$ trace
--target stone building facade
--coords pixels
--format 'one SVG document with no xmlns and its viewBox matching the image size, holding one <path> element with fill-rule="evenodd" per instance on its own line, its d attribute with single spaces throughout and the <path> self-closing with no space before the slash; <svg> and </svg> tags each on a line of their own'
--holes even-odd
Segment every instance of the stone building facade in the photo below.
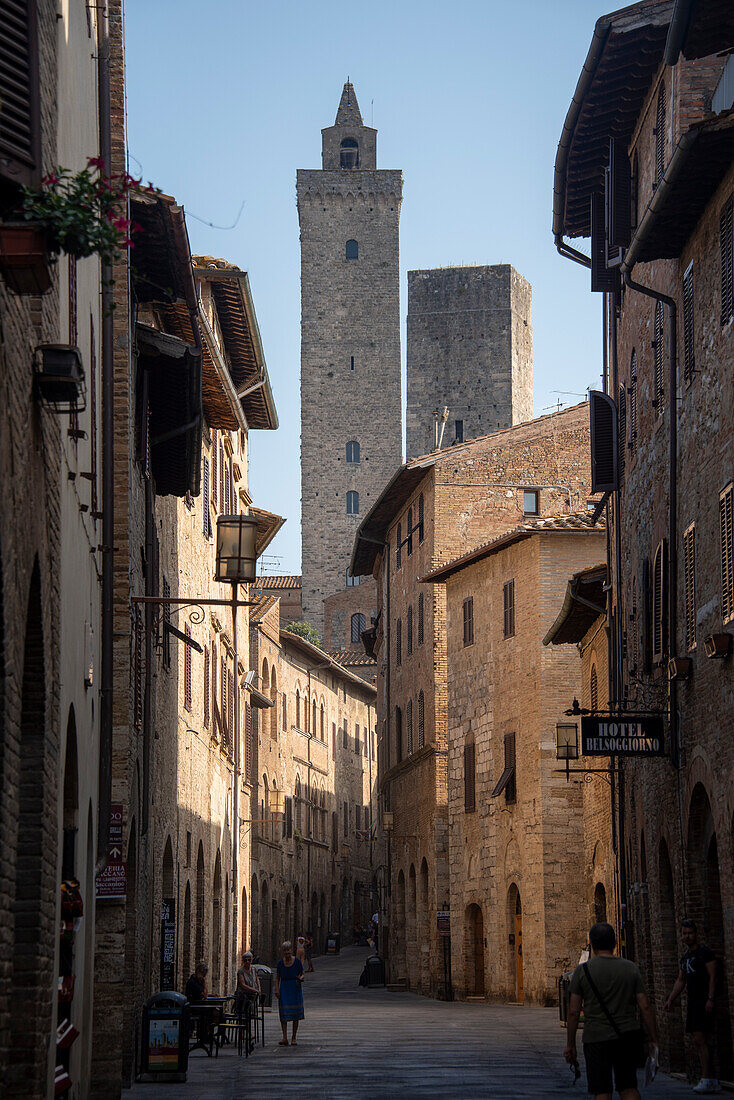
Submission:
<svg viewBox="0 0 734 1100">
<path fill-rule="evenodd" d="M 249 883 L 249 922 L 241 937 L 262 962 L 273 963 L 279 958 L 281 941 L 311 932 L 317 951 L 324 951 L 328 932 L 339 931 L 343 944 L 352 942 L 355 927 L 365 927 L 377 906 L 378 885 L 384 874 L 383 848 L 375 832 L 377 787 L 375 688 L 334 661 L 321 649 L 280 627 L 278 596 L 265 594 L 251 616 L 251 663 L 258 672 L 259 691 L 273 701 L 273 708 L 248 711 L 248 729 L 251 739 L 245 763 L 250 792 L 249 812 L 252 861 Z M 282 812 L 274 812 L 276 794 L 282 798 Z"/>
<path fill-rule="evenodd" d="M 548 652 L 541 642 L 556 614 L 570 575 L 605 554 L 605 532 L 588 513 L 530 520 L 472 552 L 427 574 L 427 582 L 446 586 L 449 895 L 451 918 L 451 973 L 455 995 L 548 1005 L 556 1003 L 558 978 L 575 965 L 588 937 L 584 874 L 583 783 L 567 780 L 556 758 L 556 726 L 570 722 L 564 714 L 581 688 L 581 664 L 570 646 Z"/>
<path fill-rule="evenodd" d="M 732 722 L 734 694 L 730 653 L 734 599 L 732 532 L 734 423 L 732 419 L 732 215 L 734 188 L 731 71 L 727 56 L 734 43 L 732 27 L 715 4 L 702 0 L 687 19 L 680 4 L 636 5 L 601 20 L 605 34 L 585 66 L 589 77 L 567 120 L 568 146 L 556 164 L 556 235 L 589 235 L 591 228 L 584 217 L 590 177 L 605 170 L 610 151 L 591 140 L 591 131 L 617 134 L 619 162 L 633 176 L 631 228 L 621 243 L 622 287 L 600 267 L 610 327 L 608 392 L 617 408 L 619 486 L 614 496 L 612 678 L 612 694 L 631 710 L 652 709 L 663 714 L 666 728 L 666 757 L 624 764 L 625 839 L 621 870 L 628 913 L 638 918 L 627 937 L 631 955 L 652 962 L 648 980 L 658 1011 L 673 985 L 680 946 L 678 921 L 685 915 L 697 921 L 701 936 L 722 960 L 716 1006 L 716 1072 L 730 1079 L 734 1064 L 730 991 L 734 986 L 734 896 L 732 892 Z M 677 1009 L 659 1019 L 664 1064 L 693 1073 L 698 1067 L 693 1049 L 684 1041 L 682 1013 Z M 647 901 L 650 918 L 640 917 L 639 897 Z M 632 82 L 629 63 L 639 66 Z"/>
<path fill-rule="evenodd" d="M 399 223 L 402 189 L 401 171 L 377 169 L 375 129 L 364 126 L 352 84 L 345 84 L 334 126 L 323 129 L 323 168 L 298 170 L 297 194 L 301 239 L 301 423 L 303 616 L 323 636 L 323 599 L 347 587 L 350 552 L 360 516 L 367 512 L 402 458 L 399 293 Z M 367 587 L 359 593 L 368 622 L 375 607 Z"/>
<path fill-rule="evenodd" d="M 444 587 L 421 584 L 421 579 L 434 568 L 517 526 L 526 517 L 574 513 L 586 509 L 590 492 L 588 405 L 582 405 L 408 462 L 398 470 L 359 527 L 351 564 L 354 574 L 375 575 L 379 600 L 374 651 L 378 664 L 379 772 L 381 809 L 392 815 L 388 858 L 390 889 L 383 914 L 391 978 L 432 995 L 445 995 L 443 953 L 436 929 L 436 913 L 449 903 L 448 750 L 446 603 Z M 406 936 L 415 934 L 420 947 L 421 973 L 405 972 Z M 406 914 L 416 912 L 420 915 L 406 925 Z"/>
<path fill-rule="evenodd" d="M 94 885 L 99 781 L 101 510 L 100 262 L 96 256 L 77 261 L 63 253 L 47 268 L 48 290 L 11 289 L 9 276 L 0 272 L 0 371 L 3 381 L 0 458 L 5 483 L 0 506 L 0 1008 L 0 1094 L 22 1098 L 54 1095 L 57 1072 L 84 1096 L 89 1083 L 95 911 Z M 18 221 L 19 183 L 33 185 L 60 163 L 76 172 L 99 153 L 98 64 L 98 18 L 79 0 L 72 0 L 61 9 L 49 2 L 17 6 L 11 35 L 3 33 L 4 74 L 0 81 L 4 120 L 0 137 L 0 223 Z M 51 407 L 33 385 L 38 348 L 47 343 L 79 348 L 87 399 L 76 414 Z M 80 1033 L 69 1051 L 56 1049 L 57 1028 L 69 1019 Z M 63 900 L 63 882 L 75 895 L 76 927 Z"/>
<path fill-rule="evenodd" d="M 462 442 L 533 418 L 532 287 L 512 266 L 506 264 L 408 271 L 406 456 L 415 457 L 437 448 L 436 424 L 445 406 L 449 410 L 443 438 L 444 444 Z"/>
</svg>

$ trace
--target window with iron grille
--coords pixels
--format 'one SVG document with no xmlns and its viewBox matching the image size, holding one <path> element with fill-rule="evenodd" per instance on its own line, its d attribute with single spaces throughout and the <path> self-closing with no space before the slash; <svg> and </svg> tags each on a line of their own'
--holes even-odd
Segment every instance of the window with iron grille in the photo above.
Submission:
<svg viewBox="0 0 734 1100">
<path fill-rule="evenodd" d="M 653 591 L 652 637 L 653 661 L 661 661 L 664 655 L 666 647 L 667 603 L 667 553 L 665 540 L 661 540 L 655 552 L 653 568 Z"/>
<path fill-rule="evenodd" d="M 720 515 L 720 546 L 722 589 L 722 621 L 726 623 L 734 619 L 734 484 L 730 483 L 720 495 L 719 507 Z"/>
<path fill-rule="evenodd" d="M 359 644 L 361 640 L 361 635 L 366 629 L 366 616 L 362 613 L 356 613 L 351 616 L 351 626 L 350 635 L 352 644 Z"/>
<path fill-rule="evenodd" d="M 424 540 L 425 535 L 424 530 L 424 495 L 421 493 L 418 500 L 418 540 L 420 545 Z"/>
<path fill-rule="evenodd" d="M 396 624 L 396 663 L 399 667 L 402 662 L 402 621 L 399 617 Z"/>
<path fill-rule="evenodd" d="M 666 91 L 665 84 L 661 84 L 658 95 L 657 103 L 655 133 L 655 187 L 659 184 L 664 174 L 665 168 L 665 140 L 666 118 Z"/>
<path fill-rule="evenodd" d="M 636 452 L 637 440 L 637 360 L 636 349 L 631 352 L 630 369 L 629 402 L 629 448 L 632 455 Z"/>
<path fill-rule="evenodd" d="M 396 531 L 396 571 L 401 569 L 402 561 L 402 527 L 401 523 L 398 523 Z"/>
<path fill-rule="evenodd" d="M 417 635 L 417 643 L 419 646 L 423 644 L 424 640 L 424 593 L 420 591 L 418 601 L 418 612 Z"/>
<path fill-rule="evenodd" d="M 423 690 L 420 690 L 418 698 L 418 748 L 419 750 L 423 748 L 425 744 L 425 703 Z"/>
<path fill-rule="evenodd" d="M 590 672 L 590 681 L 589 690 L 590 708 L 593 713 L 597 712 L 598 708 L 598 678 L 596 665 L 592 664 Z"/>
<path fill-rule="evenodd" d="M 503 612 L 504 616 L 503 631 L 505 638 L 514 636 L 515 632 L 515 606 L 514 579 L 507 582 L 503 585 Z"/>
<path fill-rule="evenodd" d="M 408 607 L 407 618 L 407 653 L 409 657 L 412 654 L 413 650 L 413 612 L 412 605 Z"/>
<path fill-rule="evenodd" d="M 627 413 L 626 392 L 624 384 L 620 384 L 619 388 L 618 405 L 618 468 L 620 479 L 624 474 L 624 470 L 626 453 L 627 435 Z"/>
<path fill-rule="evenodd" d="M 468 597 L 463 602 L 463 644 L 465 647 L 474 644 L 473 604 L 473 597 Z"/>
<path fill-rule="evenodd" d="M 728 324 L 734 316 L 734 194 L 724 204 L 720 217 L 720 254 L 721 276 L 721 326 Z"/>
<path fill-rule="evenodd" d="M 692 261 L 683 276 L 683 334 L 684 356 L 684 382 L 688 383 L 692 381 L 695 370 L 694 314 L 694 281 L 693 264 Z"/>
<path fill-rule="evenodd" d="M 191 679 L 192 675 L 191 660 L 191 647 L 188 641 L 184 645 L 184 709 L 189 712 L 192 710 L 192 684 Z M 185 638 L 191 639 L 191 631 L 189 625 L 185 624 Z"/>
<path fill-rule="evenodd" d="M 406 710 L 407 749 L 408 756 L 412 754 L 414 749 L 413 738 L 413 703 L 412 699 L 409 699 Z"/>
<path fill-rule="evenodd" d="M 407 518 L 406 544 L 407 556 L 410 557 L 413 551 L 413 512 L 412 507 L 408 509 Z"/>
<path fill-rule="evenodd" d="M 654 399 L 653 403 L 658 415 L 662 414 L 665 395 L 664 376 L 664 355 L 665 345 L 663 304 L 659 301 L 655 303 L 654 320 L 654 339 L 653 343 L 654 355 Z"/>
<path fill-rule="evenodd" d="M 470 733 L 467 735 L 464 747 L 464 781 L 465 813 L 475 812 L 476 808 L 476 759 L 474 735 Z"/>
<path fill-rule="evenodd" d="M 204 728 L 209 728 L 210 722 L 210 655 L 209 646 L 204 646 L 203 673 L 204 684 L 203 691 L 203 701 L 204 705 L 203 716 L 203 720 Z"/>
<path fill-rule="evenodd" d="M 695 524 L 691 524 L 684 532 L 683 539 L 683 555 L 685 626 L 685 643 L 687 651 L 696 647 L 696 567 L 695 536 Z"/>
<path fill-rule="evenodd" d="M 399 762 L 403 759 L 402 742 L 402 712 L 400 708 L 396 706 L 395 711 L 395 735 L 396 757 L 396 761 Z"/>
</svg>

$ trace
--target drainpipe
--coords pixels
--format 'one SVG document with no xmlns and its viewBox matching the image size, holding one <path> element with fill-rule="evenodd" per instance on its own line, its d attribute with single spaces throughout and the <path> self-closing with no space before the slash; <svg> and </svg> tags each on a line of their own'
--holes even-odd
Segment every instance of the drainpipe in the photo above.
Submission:
<svg viewBox="0 0 734 1100">
<path fill-rule="evenodd" d="M 113 676 L 114 487 L 114 393 L 112 264 L 103 263 L 101 274 L 102 323 L 101 328 L 102 454 L 102 607 L 98 818 L 96 875 L 107 865 L 108 855 L 112 784 Z M 111 171 L 111 109 L 109 15 L 107 5 L 103 4 L 98 10 L 98 100 L 100 153 L 107 171 Z"/>
</svg>

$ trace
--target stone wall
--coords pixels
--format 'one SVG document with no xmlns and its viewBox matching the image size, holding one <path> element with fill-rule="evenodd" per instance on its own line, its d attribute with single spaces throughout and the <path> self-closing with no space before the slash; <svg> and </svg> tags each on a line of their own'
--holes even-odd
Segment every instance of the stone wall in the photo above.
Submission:
<svg viewBox="0 0 734 1100">
<path fill-rule="evenodd" d="M 531 285 L 508 264 L 413 271 L 408 273 L 407 365 L 407 455 L 411 458 L 435 449 L 434 418 L 446 406 L 450 412 L 443 439 L 445 447 L 456 441 L 469 440 L 532 418 L 533 398 L 533 375 Z"/>
<path fill-rule="evenodd" d="M 352 615 L 360 614 L 364 615 L 366 627 L 369 628 L 376 613 L 376 588 L 373 578 L 361 578 L 361 583 L 335 593 L 324 600 L 324 629 L 323 640 L 324 648 L 329 652 L 337 650 L 352 650 L 356 652 L 364 652 L 362 641 L 352 641 L 351 626 Z"/>
</svg>

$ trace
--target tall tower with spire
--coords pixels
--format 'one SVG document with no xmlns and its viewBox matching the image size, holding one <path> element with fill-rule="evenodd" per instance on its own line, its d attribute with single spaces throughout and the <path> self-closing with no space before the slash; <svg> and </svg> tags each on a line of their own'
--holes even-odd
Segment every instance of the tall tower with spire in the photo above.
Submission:
<svg viewBox="0 0 734 1100">
<path fill-rule="evenodd" d="M 399 221 L 402 191 L 402 171 L 377 169 L 377 130 L 364 125 L 352 83 L 345 83 L 334 125 L 322 130 L 322 168 L 297 171 L 297 195 L 301 242 L 301 460 L 302 482 L 302 598 L 304 618 L 323 632 L 323 599 L 349 587 L 348 566 L 357 527 L 402 460 L 399 288 Z M 363 587 L 363 609 L 357 588 L 348 597 L 350 616 L 358 609 L 368 618 L 374 607 L 373 585 Z M 332 638 L 330 648 L 339 648 L 349 640 Z"/>
</svg>

